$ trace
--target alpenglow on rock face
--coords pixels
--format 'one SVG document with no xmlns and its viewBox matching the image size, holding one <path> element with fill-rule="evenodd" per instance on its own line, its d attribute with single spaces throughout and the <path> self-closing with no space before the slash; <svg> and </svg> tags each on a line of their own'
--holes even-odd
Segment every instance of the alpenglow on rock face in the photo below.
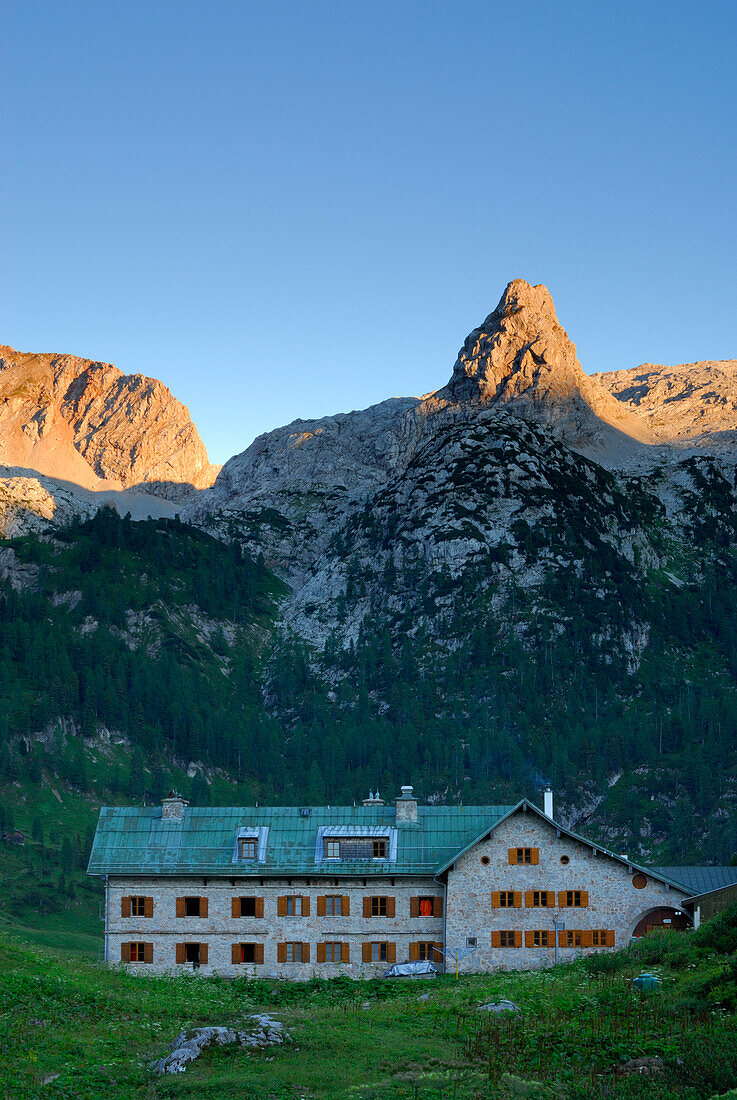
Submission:
<svg viewBox="0 0 737 1100">
<path fill-rule="evenodd" d="M 0 464 L 35 472 L 88 489 L 99 489 L 101 481 L 123 489 L 144 485 L 148 491 L 176 500 L 184 489 L 205 488 L 213 482 L 219 469 L 209 463 L 206 451 L 187 410 L 160 381 L 140 375 L 127 376 L 112 365 L 67 355 L 28 354 L 0 345 Z"/>
</svg>

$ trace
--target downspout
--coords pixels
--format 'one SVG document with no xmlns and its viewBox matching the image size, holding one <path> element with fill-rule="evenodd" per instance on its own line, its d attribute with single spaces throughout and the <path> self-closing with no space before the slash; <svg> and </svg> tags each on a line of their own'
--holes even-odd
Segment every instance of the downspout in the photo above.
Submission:
<svg viewBox="0 0 737 1100">
<path fill-rule="evenodd" d="M 110 901 L 109 876 L 105 874 L 105 923 L 104 946 L 104 961 L 108 963 L 109 947 L 109 923 Z"/>
<path fill-rule="evenodd" d="M 434 879 L 443 889 L 443 931 L 442 935 L 443 949 L 443 972 L 447 972 L 447 958 L 445 953 L 447 946 L 447 938 L 446 934 L 447 924 L 447 880 L 443 883 L 434 875 Z"/>
</svg>

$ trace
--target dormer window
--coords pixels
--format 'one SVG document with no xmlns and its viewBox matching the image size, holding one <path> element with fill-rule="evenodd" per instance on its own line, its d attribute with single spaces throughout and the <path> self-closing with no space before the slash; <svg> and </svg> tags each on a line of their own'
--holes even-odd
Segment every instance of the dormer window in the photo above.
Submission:
<svg viewBox="0 0 737 1100">
<path fill-rule="evenodd" d="M 256 860 L 258 846 L 256 838 L 240 838 L 238 842 L 239 855 L 239 859 L 244 860 Z"/>
<path fill-rule="evenodd" d="M 386 857 L 387 847 L 386 840 L 382 839 L 374 840 L 372 845 L 373 849 L 373 859 L 385 859 Z"/>
<path fill-rule="evenodd" d="M 346 825 L 330 825 L 318 827 L 315 848 L 315 862 L 340 860 L 344 864 L 362 861 L 385 861 L 389 863 L 396 862 L 398 836 L 396 828 L 377 824 L 364 826 Z"/>
<path fill-rule="evenodd" d="M 325 859 L 340 859 L 341 852 L 340 851 L 340 840 L 325 840 Z"/>
</svg>

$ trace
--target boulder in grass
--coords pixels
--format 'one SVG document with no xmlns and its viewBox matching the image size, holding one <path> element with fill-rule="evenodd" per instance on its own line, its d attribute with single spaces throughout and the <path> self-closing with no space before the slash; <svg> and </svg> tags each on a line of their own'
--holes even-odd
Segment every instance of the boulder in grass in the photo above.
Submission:
<svg viewBox="0 0 737 1100">
<path fill-rule="evenodd" d="M 510 1000 L 503 999 L 495 1002 L 490 1002 L 483 1004 L 478 1007 L 478 1011 L 497 1013 L 511 1012 L 514 1013 L 521 1013 L 520 1007 Z"/>
</svg>

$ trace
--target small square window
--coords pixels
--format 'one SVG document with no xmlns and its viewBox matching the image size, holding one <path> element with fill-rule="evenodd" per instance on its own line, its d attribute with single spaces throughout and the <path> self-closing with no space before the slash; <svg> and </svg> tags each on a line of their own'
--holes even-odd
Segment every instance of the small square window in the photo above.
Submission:
<svg viewBox="0 0 737 1100">
<path fill-rule="evenodd" d="M 387 899 L 385 896 L 371 897 L 371 916 L 387 916 Z"/>
<path fill-rule="evenodd" d="M 385 942 L 375 942 L 371 944 L 372 962 L 386 962 L 388 954 L 388 944 Z"/>
<path fill-rule="evenodd" d="M 515 932 L 512 930 L 502 930 L 500 933 L 500 947 L 505 947 L 507 948 L 515 946 Z"/>
<path fill-rule="evenodd" d="M 302 962 L 303 947 L 302 943 L 286 943 L 286 961 L 292 963 L 294 962 Z"/>
<path fill-rule="evenodd" d="M 327 840 L 325 843 L 325 858 L 330 859 L 340 859 L 340 841 L 336 840 Z"/>
<path fill-rule="evenodd" d="M 419 916 L 433 916 L 434 908 L 434 901 L 433 897 L 419 897 Z"/>
<path fill-rule="evenodd" d="M 581 891 L 567 891 L 566 897 L 567 901 L 567 907 L 581 907 L 582 900 L 581 897 Z"/>
<path fill-rule="evenodd" d="M 241 838 L 238 843 L 239 849 L 239 859 L 244 860 L 257 860 L 257 840 L 250 838 Z"/>
<path fill-rule="evenodd" d="M 420 961 L 429 961 L 433 959 L 434 945 L 433 941 L 424 941 L 418 943 L 418 956 Z"/>
<path fill-rule="evenodd" d="M 337 963 L 341 962 L 342 956 L 342 946 L 340 942 L 325 942 L 325 961 L 329 963 Z"/>
<path fill-rule="evenodd" d="M 537 930 L 533 932 L 533 943 L 534 947 L 547 947 L 550 945 L 549 940 L 550 933 L 546 930 Z"/>
<path fill-rule="evenodd" d="M 145 962 L 145 943 L 141 942 L 132 942 L 130 945 L 130 962 Z"/>
<path fill-rule="evenodd" d="M 201 917 L 201 898 L 198 896 L 186 896 L 184 900 L 185 916 L 190 916 Z"/>
<path fill-rule="evenodd" d="M 500 891 L 500 907 L 514 907 L 514 891 Z"/>
<path fill-rule="evenodd" d="M 286 896 L 286 914 L 290 916 L 299 916 L 303 915 L 303 900 L 302 896 Z"/>
<path fill-rule="evenodd" d="M 242 917 L 256 917 L 256 897 L 240 897 L 240 913 Z"/>
<path fill-rule="evenodd" d="M 386 840 L 378 839 L 379 840 L 374 840 L 372 846 L 374 859 L 386 859 Z"/>
<path fill-rule="evenodd" d="M 145 916 L 145 896 L 131 896 L 130 901 L 130 910 L 131 916 L 136 916 L 141 917 Z"/>
<path fill-rule="evenodd" d="M 256 960 L 256 943 L 242 943 L 239 945 L 240 951 L 240 961 L 243 963 L 254 963 Z"/>
<path fill-rule="evenodd" d="M 477 947 L 477 937 L 466 937 L 466 948 L 473 949 Z"/>
<path fill-rule="evenodd" d="M 338 916 L 342 915 L 342 897 L 339 895 L 329 895 L 325 897 L 325 912 L 327 916 Z"/>
</svg>

